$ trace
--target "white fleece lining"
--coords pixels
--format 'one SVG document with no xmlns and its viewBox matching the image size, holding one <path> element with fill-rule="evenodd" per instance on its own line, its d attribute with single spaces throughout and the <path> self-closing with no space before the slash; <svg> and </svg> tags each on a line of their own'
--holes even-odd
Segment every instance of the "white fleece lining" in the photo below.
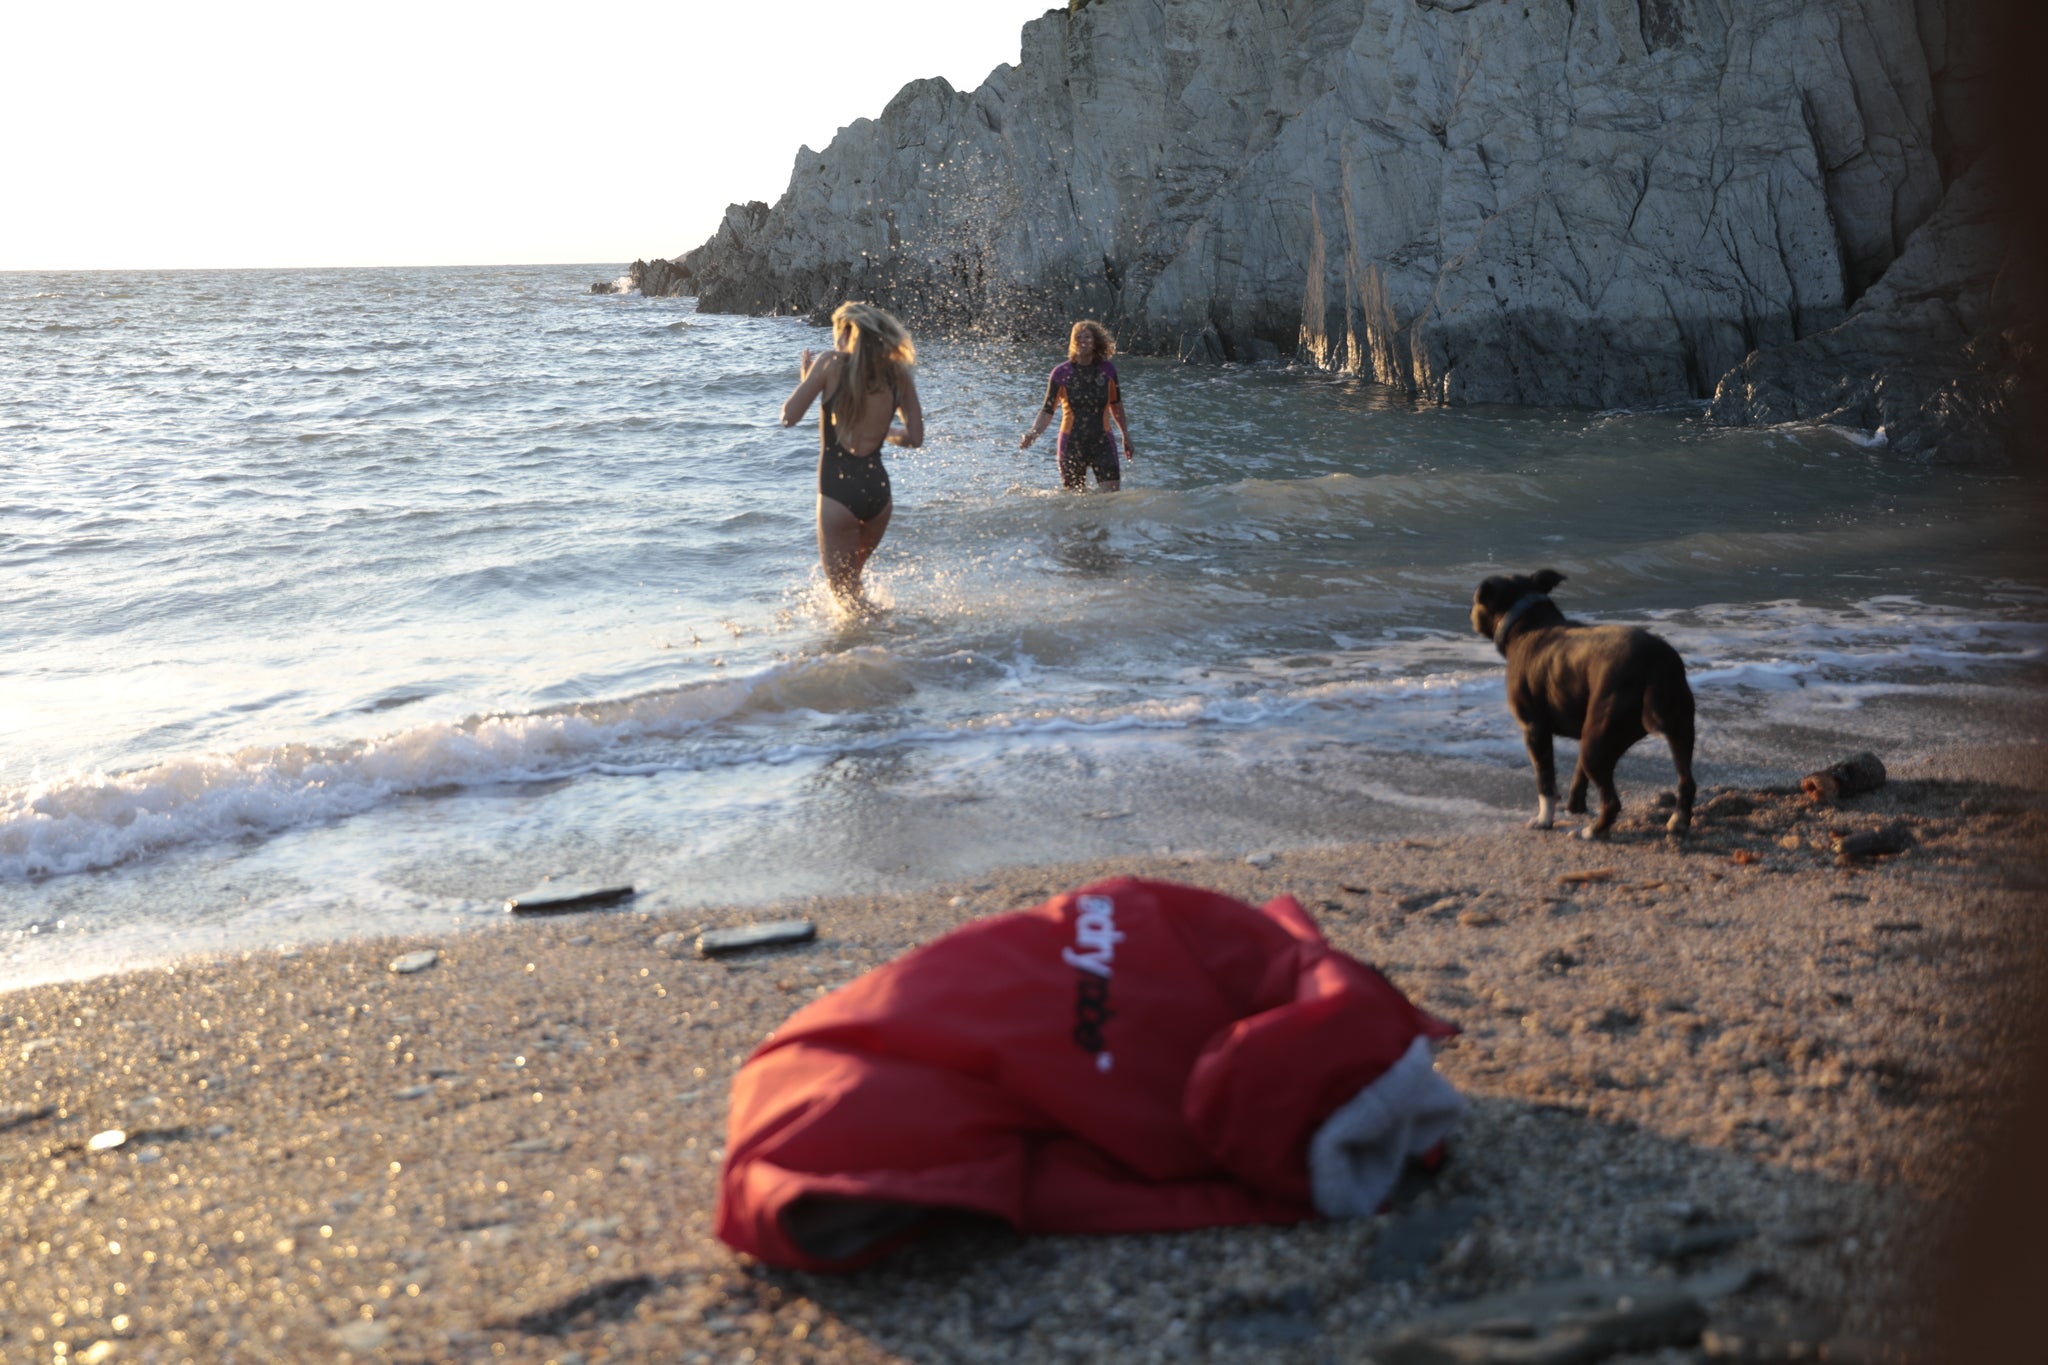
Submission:
<svg viewBox="0 0 2048 1365">
<path fill-rule="evenodd" d="M 1468 1108 L 1466 1100 L 1435 1070 L 1429 1040 L 1418 1035 L 1401 1059 L 1336 1111 L 1317 1130 L 1310 1143 L 1309 1162 L 1314 1206 L 1326 1218 L 1367 1217 L 1377 1211 L 1394 1187 L 1406 1163 L 1448 1136 Z"/>
</svg>

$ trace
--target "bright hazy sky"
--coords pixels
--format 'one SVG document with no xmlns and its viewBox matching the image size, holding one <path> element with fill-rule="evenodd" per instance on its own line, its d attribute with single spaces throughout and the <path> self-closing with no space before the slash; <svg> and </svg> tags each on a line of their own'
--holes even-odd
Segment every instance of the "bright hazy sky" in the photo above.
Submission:
<svg viewBox="0 0 2048 1365">
<path fill-rule="evenodd" d="M 602 0 L 537 8 L 452 0 L 354 0 L 345 4 L 0 0 L 0 270 L 571 262 L 622 265 L 636 257 L 678 254 L 708 237 L 729 202 L 780 197 L 800 143 L 823 149 L 840 126 L 878 113 L 905 81 L 934 74 L 971 90 L 998 64 L 1018 60 L 1020 27 L 1052 6 L 1051 0 L 769 0 L 656 4 Z"/>
</svg>

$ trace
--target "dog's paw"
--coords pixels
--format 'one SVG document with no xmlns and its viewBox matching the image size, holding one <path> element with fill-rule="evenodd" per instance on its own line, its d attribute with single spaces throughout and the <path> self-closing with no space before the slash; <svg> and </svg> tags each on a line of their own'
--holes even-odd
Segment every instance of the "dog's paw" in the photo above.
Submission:
<svg viewBox="0 0 2048 1365">
<path fill-rule="evenodd" d="M 1690 831 L 1691 823 L 1690 815 L 1684 814 L 1674 814 L 1666 824 L 1667 831 L 1673 834 L 1682 835 L 1686 834 Z"/>
<path fill-rule="evenodd" d="M 1581 827 L 1577 832 L 1577 837 L 1585 841 L 1606 840 L 1609 836 L 1609 830 L 1603 828 L 1596 824 Z"/>
<path fill-rule="evenodd" d="M 1554 818 L 1546 814 L 1535 817 L 1526 822 L 1525 828 L 1535 830 L 1549 830 L 1553 828 L 1555 823 Z"/>
</svg>

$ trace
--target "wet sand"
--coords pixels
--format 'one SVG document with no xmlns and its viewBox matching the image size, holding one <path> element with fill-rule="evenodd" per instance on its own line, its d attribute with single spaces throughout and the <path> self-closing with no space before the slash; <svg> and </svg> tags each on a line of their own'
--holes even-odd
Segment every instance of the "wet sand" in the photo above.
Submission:
<svg viewBox="0 0 2048 1365">
<path fill-rule="evenodd" d="M 1526 831 L 1275 851 L 1257 867 L 1238 852 L 1019 869 L 918 895 L 802 901 L 680 917 L 602 911 L 440 938 L 357 941 L 20 990 L 0 998 L 0 1360 L 555 1360 L 559 1361 L 1352 1360 L 1431 1304 L 1579 1276 L 1694 1283 L 1718 1341 L 1767 1331 L 1833 1344 L 1833 1359 L 1887 1359 L 1909 1342 L 1938 1215 L 1969 1185 L 1976 1133 L 2005 1108 L 2028 1058 L 2012 1032 L 2030 997 L 2048 819 L 2040 747 L 1944 753 L 1904 770 L 1878 795 L 1818 809 L 1788 791 L 1707 791 L 1695 837 L 1672 844 L 1639 800 L 1609 845 Z M 982 1224 L 955 1227 L 875 1270 L 843 1278 L 770 1272 L 730 1253 L 708 1231 L 729 1078 L 748 1050 L 799 1004 L 965 921 L 1117 873 L 1174 878 L 1256 901 L 1295 894 L 1339 947 L 1382 967 L 1411 997 L 1464 1026 L 1440 1066 L 1477 1104 L 1447 1167 L 1374 1220 L 1138 1237 L 1026 1239 Z M 817 922 L 817 943 L 713 963 L 659 936 L 791 914 Z M 1853 867 L 1837 864 L 1836 834 L 1905 827 L 1907 851 Z M 388 969 L 399 955 L 432 947 L 439 961 L 411 975 Z M 1613 1360 L 1697 1360 L 1693 1346 Z M 111 1128 L 126 1142 L 95 1152 L 89 1139 Z"/>
</svg>

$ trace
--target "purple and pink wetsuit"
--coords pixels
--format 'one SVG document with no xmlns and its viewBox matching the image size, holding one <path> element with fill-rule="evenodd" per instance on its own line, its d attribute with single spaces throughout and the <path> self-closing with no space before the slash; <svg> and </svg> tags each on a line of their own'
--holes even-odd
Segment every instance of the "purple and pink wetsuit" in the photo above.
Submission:
<svg viewBox="0 0 2048 1365">
<path fill-rule="evenodd" d="M 1064 407 L 1057 446 L 1058 462 L 1062 484 L 1069 489 L 1085 487 L 1088 470 L 1094 470 L 1098 483 L 1120 480 L 1119 446 L 1110 419 L 1110 408 L 1120 402 L 1117 373 L 1112 362 L 1104 359 L 1086 367 L 1065 361 L 1052 370 L 1043 409 L 1048 416 L 1063 403 Z"/>
</svg>

